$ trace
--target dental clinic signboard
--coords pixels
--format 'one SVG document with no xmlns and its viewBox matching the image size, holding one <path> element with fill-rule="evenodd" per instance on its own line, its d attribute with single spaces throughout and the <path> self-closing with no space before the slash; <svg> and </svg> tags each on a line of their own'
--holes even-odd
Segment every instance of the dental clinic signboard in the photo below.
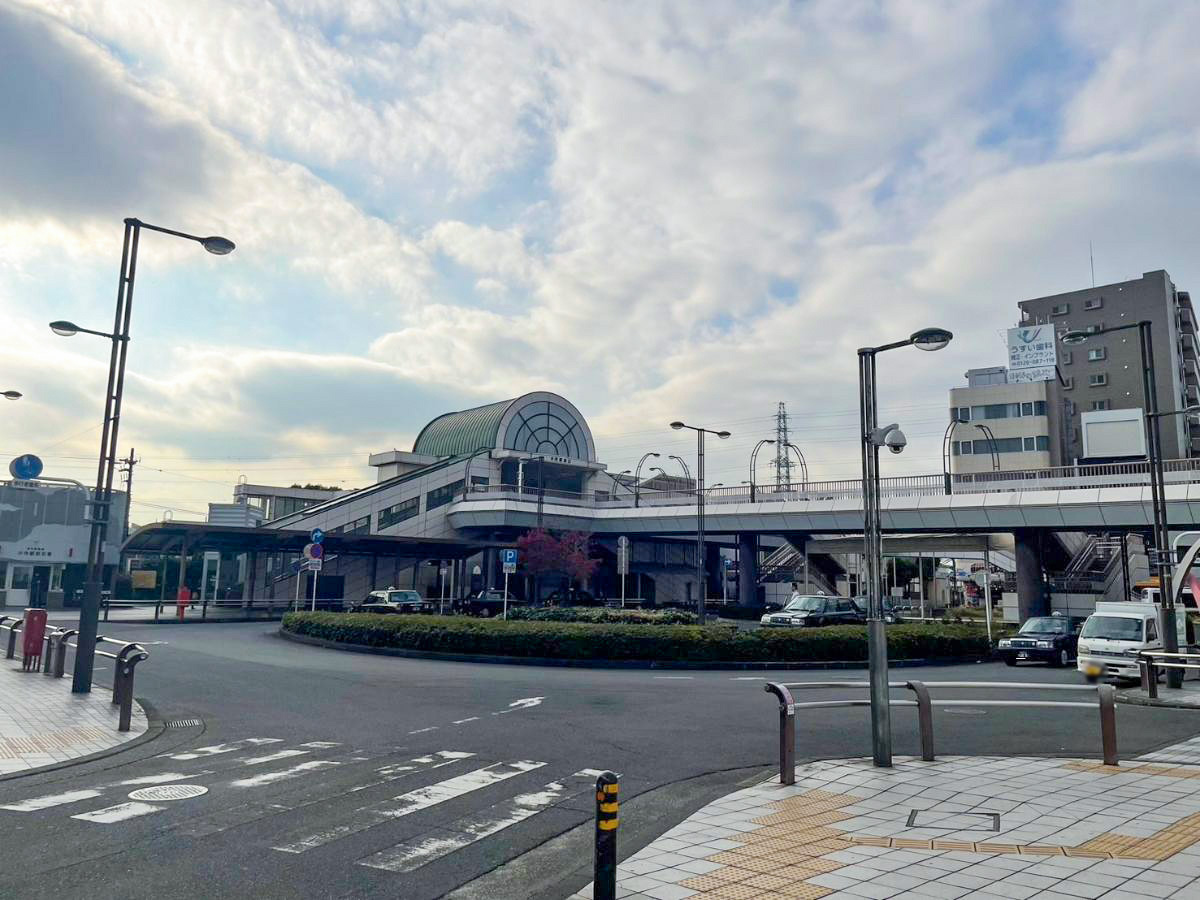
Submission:
<svg viewBox="0 0 1200 900">
<path fill-rule="evenodd" d="M 1012 328 L 1008 330 L 1008 383 L 1024 383 L 1048 380 L 1053 380 L 1056 376 L 1057 353 L 1054 326 L 1048 324 L 1022 328 Z"/>
</svg>

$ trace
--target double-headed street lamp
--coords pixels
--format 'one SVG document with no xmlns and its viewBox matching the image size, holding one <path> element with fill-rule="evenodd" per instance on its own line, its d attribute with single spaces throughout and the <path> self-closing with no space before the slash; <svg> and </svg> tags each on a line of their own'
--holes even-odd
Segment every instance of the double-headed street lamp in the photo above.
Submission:
<svg viewBox="0 0 1200 900">
<path fill-rule="evenodd" d="M 886 445 L 892 453 L 901 453 L 907 441 L 897 423 L 880 427 L 877 422 L 876 357 L 879 352 L 912 345 L 927 351 L 941 350 L 953 339 L 951 332 L 938 328 L 926 328 L 914 333 L 906 340 L 858 350 L 862 453 L 862 490 L 864 509 L 864 553 L 867 571 L 867 602 L 870 700 L 874 765 L 890 768 L 892 759 L 886 634 L 882 613 L 880 573 L 882 566 L 882 545 L 878 459 L 879 448 Z"/>
<path fill-rule="evenodd" d="M 15 400 L 19 399 L 23 396 L 21 392 L 13 390 L 5 390 L 2 395 L 5 399 L 11 400 Z"/>
<path fill-rule="evenodd" d="M 1172 565 L 1165 495 L 1161 441 L 1158 421 L 1163 414 L 1158 412 L 1153 350 L 1150 321 L 1142 320 L 1137 322 L 1090 331 L 1069 331 L 1059 338 L 1066 345 L 1081 344 L 1094 337 L 1134 328 L 1138 329 L 1145 405 L 1144 420 L 1150 476 L 1156 567 L 1159 575 L 1160 593 L 1164 613 L 1163 632 L 1164 651 L 1170 653 L 1178 653 L 1178 634 L 1174 612 L 1175 603 L 1172 588 Z M 1180 688 L 1182 683 L 1182 669 L 1168 669 L 1167 678 L 1169 687 Z"/>
<path fill-rule="evenodd" d="M 215 255 L 226 255 L 235 249 L 234 243 L 224 237 L 214 236 L 203 237 L 148 224 L 134 218 L 126 218 L 121 267 L 112 333 L 83 328 L 67 321 L 55 321 L 49 326 L 59 336 L 70 337 L 80 332 L 108 338 L 112 342 L 96 486 L 92 502 L 92 515 L 87 572 L 81 609 L 72 686 L 73 693 L 88 693 L 91 689 L 103 575 L 103 548 L 109 520 L 127 350 L 130 337 L 130 322 L 140 234 L 142 228 L 194 241 Z"/>
<path fill-rule="evenodd" d="M 732 434 L 725 430 L 712 430 L 686 424 L 681 421 L 670 422 L 670 427 L 675 430 L 689 429 L 697 433 L 697 470 L 695 483 L 697 508 L 697 559 L 696 563 L 698 596 L 697 613 L 701 624 L 705 623 L 706 580 L 704 522 L 704 514 L 705 434 L 712 434 L 721 439 L 728 439 Z"/>
<path fill-rule="evenodd" d="M 636 467 L 634 475 L 634 480 L 635 508 L 639 506 L 640 502 L 640 472 L 643 465 L 648 458 L 660 458 L 660 454 L 656 452 L 646 452 L 640 459 Z"/>
<path fill-rule="evenodd" d="M 761 447 L 777 443 L 774 439 L 761 439 L 757 443 L 752 451 L 750 461 L 750 479 L 749 483 L 750 489 L 749 493 L 750 497 L 750 502 L 756 502 L 756 459 Z"/>
</svg>

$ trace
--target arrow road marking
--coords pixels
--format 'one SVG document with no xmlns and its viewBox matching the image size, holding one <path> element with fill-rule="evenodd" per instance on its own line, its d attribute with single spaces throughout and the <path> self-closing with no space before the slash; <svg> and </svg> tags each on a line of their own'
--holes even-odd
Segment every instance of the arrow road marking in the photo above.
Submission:
<svg viewBox="0 0 1200 900">
<path fill-rule="evenodd" d="M 341 765 L 340 761 L 312 760 L 300 764 L 289 769 L 265 773 L 255 776 L 230 782 L 230 787 L 248 788 L 261 786 L 295 778 L 307 772 L 323 768 Z"/>
<path fill-rule="evenodd" d="M 100 796 L 102 792 L 98 790 L 78 790 L 65 792 L 60 794 L 37 797 L 11 804 L 1 805 L 0 809 L 22 812 L 33 812 Z"/>
<path fill-rule="evenodd" d="M 516 761 L 511 763 L 498 763 L 418 789 L 357 810 L 347 822 L 272 848 L 287 853 L 302 853 L 397 818 L 403 817 L 544 766 L 544 762 Z"/>
<path fill-rule="evenodd" d="M 519 699 L 509 704 L 507 709 L 492 713 L 492 715 L 497 715 L 504 714 L 521 709 L 531 708 L 540 705 L 545 698 L 543 697 L 532 697 L 528 698 Z"/>
<path fill-rule="evenodd" d="M 101 824 L 111 824 L 146 815 L 165 809 L 165 807 L 139 802 L 127 802 L 97 810 L 72 816 L 72 818 Z"/>
</svg>

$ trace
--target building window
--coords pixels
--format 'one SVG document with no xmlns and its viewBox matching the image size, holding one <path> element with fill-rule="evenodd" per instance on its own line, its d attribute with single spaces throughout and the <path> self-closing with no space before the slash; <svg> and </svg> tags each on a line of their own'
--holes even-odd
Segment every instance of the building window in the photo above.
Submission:
<svg viewBox="0 0 1200 900">
<path fill-rule="evenodd" d="M 1096 373 L 1089 376 L 1089 386 L 1094 387 L 1107 385 L 1108 381 L 1106 373 Z"/>
<path fill-rule="evenodd" d="M 1089 298 L 1085 300 L 1084 305 L 1085 310 L 1093 310 L 1102 308 L 1103 304 L 1103 297 L 1096 297 L 1094 298 Z"/>
<path fill-rule="evenodd" d="M 378 515 L 378 529 L 382 530 L 419 515 L 420 497 L 414 497 L 410 499 L 381 510 Z"/>
<path fill-rule="evenodd" d="M 462 492 L 465 482 L 461 479 L 426 493 L 426 512 L 430 511 L 451 502 L 455 496 Z"/>
<path fill-rule="evenodd" d="M 1061 351 L 1059 358 L 1061 364 L 1068 365 L 1072 363 L 1072 351 L 1066 350 L 1068 351 Z"/>
<path fill-rule="evenodd" d="M 1034 415 L 1043 416 L 1047 414 L 1047 406 L 1046 401 L 1039 400 L 1034 402 Z"/>
<path fill-rule="evenodd" d="M 1074 386 L 1074 381 L 1073 377 L 1063 377 L 1063 390 L 1072 390 Z"/>
<path fill-rule="evenodd" d="M 370 532 L 370 516 L 368 515 L 328 530 L 329 534 L 362 534 Z"/>
<path fill-rule="evenodd" d="M 1084 333 L 1089 334 L 1096 334 L 1104 329 L 1104 322 L 1100 322 L 1095 324 L 1087 326 L 1083 329 Z"/>
<path fill-rule="evenodd" d="M 1036 445 L 1035 438 L 1030 437 L 1023 438 L 1024 451 L 1028 452 L 1036 450 Z"/>
<path fill-rule="evenodd" d="M 1032 416 L 1034 407 L 1032 402 L 1023 402 L 1021 405 L 1021 416 Z"/>
<path fill-rule="evenodd" d="M 1054 305 L 1052 308 L 1052 316 L 1060 316 L 1069 314 L 1070 310 L 1070 303 L 1063 303 L 1065 304 Z"/>
<path fill-rule="evenodd" d="M 969 407 L 959 407 L 951 410 L 951 416 L 955 421 L 962 422 L 969 422 L 971 418 L 971 411 Z"/>
<path fill-rule="evenodd" d="M 1097 348 L 1088 349 L 1088 361 L 1098 361 L 1106 359 L 1106 348 L 1101 347 Z"/>
<path fill-rule="evenodd" d="M 996 438 L 994 442 L 986 439 L 974 440 L 973 445 L 973 453 L 987 455 L 992 452 L 993 443 L 997 453 L 1023 452 L 1023 440 L 1019 438 Z"/>
<path fill-rule="evenodd" d="M 1039 451 L 1049 451 L 1050 447 L 1048 436 L 1036 436 L 1036 449 Z"/>
<path fill-rule="evenodd" d="M 1111 409 L 1111 401 L 1106 399 L 1104 400 L 1096 400 L 1091 402 L 1090 407 L 1092 411 L 1099 411 Z"/>
<path fill-rule="evenodd" d="M 956 441 L 953 444 L 953 455 L 970 455 L 972 451 L 971 441 L 964 441 L 960 442 Z"/>
</svg>

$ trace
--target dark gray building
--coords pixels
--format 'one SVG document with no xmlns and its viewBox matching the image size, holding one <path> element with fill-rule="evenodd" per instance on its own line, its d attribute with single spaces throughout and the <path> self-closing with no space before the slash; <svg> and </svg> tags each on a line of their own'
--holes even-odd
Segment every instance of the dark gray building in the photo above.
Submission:
<svg viewBox="0 0 1200 900">
<path fill-rule="evenodd" d="M 1188 292 L 1178 290 L 1164 269 L 1144 273 L 1140 279 L 1109 284 L 1020 302 L 1021 325 L 1052 324 L 1057 334 L 1075 330 L 1099 330 L 1146 320 L 1151 322 L 1159 410 L 1176 410 L 1200 403 L 1200 344 L 1197 339 L 1197 324 Z M 1058 360 L 1065 385 L 1061 388 L 1064 461 L 1084 457 L 1081 416 L 1091 412 L 1144 407 L 1137 329 L 1100 336 L 1075 346 L 1060 346 Z M 1161 432 L 1165 459 L 1190 457 L 1200 452 L 1200 425 L 1185 416 L 1163 417 Z"/>
</svg>

